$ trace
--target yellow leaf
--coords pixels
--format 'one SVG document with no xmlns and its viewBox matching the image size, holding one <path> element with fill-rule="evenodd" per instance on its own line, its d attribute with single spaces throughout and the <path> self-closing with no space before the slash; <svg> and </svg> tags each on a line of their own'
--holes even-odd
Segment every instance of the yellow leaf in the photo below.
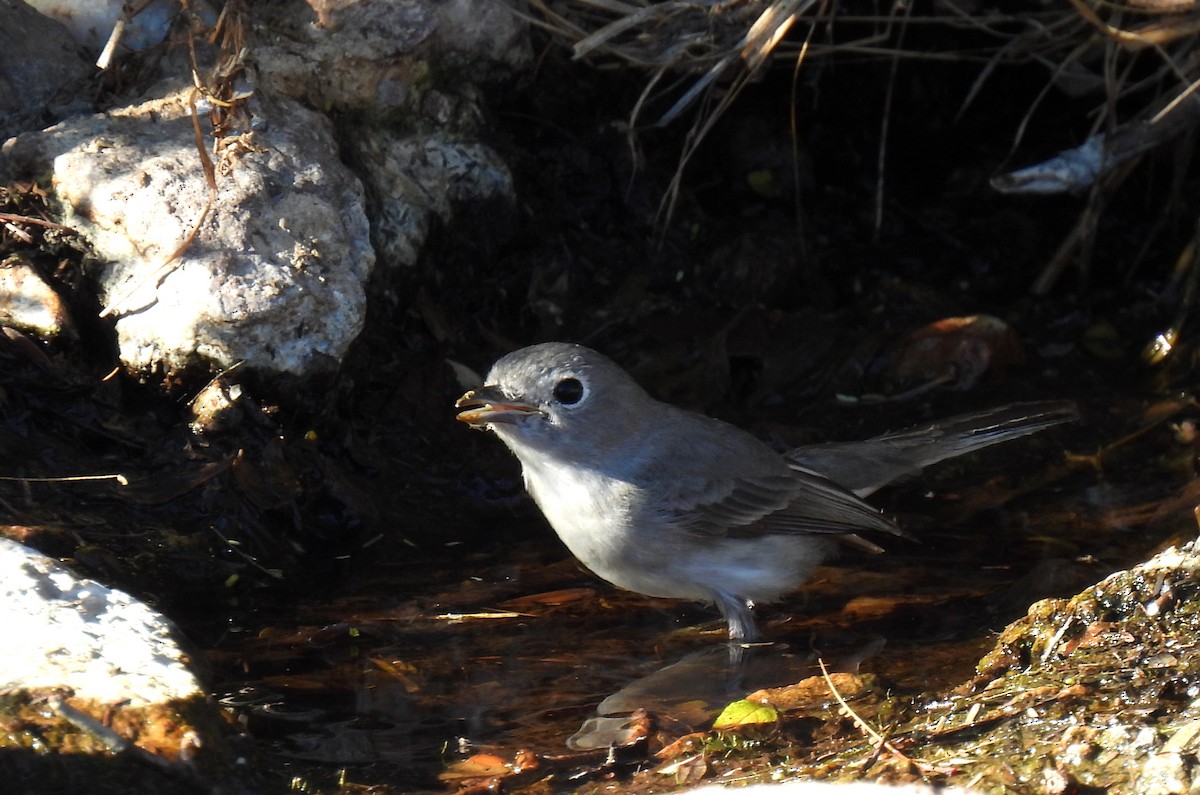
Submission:
<svg viewBox="0 0 1200 795">
<path fill-rule="evenodd" d="M 751 725 L 757 725 L 774 723 L 778 721 L 778 714 L 775 709 L 767 705 L 759 704 L 744 699 L 733 702 L 726 706 L 713 725 L 713 729 L 725 729 Z"/>
</svg>

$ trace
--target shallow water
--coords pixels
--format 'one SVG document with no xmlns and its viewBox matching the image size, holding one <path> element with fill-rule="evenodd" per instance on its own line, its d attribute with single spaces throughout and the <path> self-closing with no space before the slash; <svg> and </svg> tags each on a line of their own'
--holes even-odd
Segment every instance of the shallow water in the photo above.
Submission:
<svg viewBox="0 0 1200 795">
<path fill-rule="evenodd" d="M 1149 460 L 1141 448 L 1114 451 L 1099 472 L 1091 461 L 1065 466 L 1061 448 L 1097 449 L 1086 429 L 1060 430 L 881 494 L 876 503 L 896 513 L 918 541 L 890 540 L 886 555 L 849 554 L 820 570 L 807 586 L 783 604 L 760 606 L 757 612 L 767 643 L 731 669 L 722 624 L 709 608 L 618 591 L 581 570 L 534 511 L 526 511 L 497 527 L 495 544 L 399 556 L 382 549 L 359 557 L 353 574 L 325 594 L 274 604 L 268 599 L 208 627 L 216 693 L 294 786 L 315 791 L 374 785 L 387 791 L 454 790 L 465 759 L 511 761 L 521 749 L 564 759 L 582 771 L 600 764 L 608 746 L 629 741 L 630 713 L 642 708 L 653 716 L 657 744 L 708 726 L 725 705 L 755 689 L 792 683 L 817 674 L 819 658 L 832 670 L 875 673 L 896 691 L 929 694 L 965 681 L 999 629 L 1041 597 L 1068 595 L 1147 554 L 1171 536 L 1195 531 L 1193 491 L 1170 462 L 1189 453 L 1163 428 L 1150 435 L 1159 449 L 1156 474 L 1136 465 Z M 1119 481 L 1131 463 L 1140 483 Z"/>
</svg>

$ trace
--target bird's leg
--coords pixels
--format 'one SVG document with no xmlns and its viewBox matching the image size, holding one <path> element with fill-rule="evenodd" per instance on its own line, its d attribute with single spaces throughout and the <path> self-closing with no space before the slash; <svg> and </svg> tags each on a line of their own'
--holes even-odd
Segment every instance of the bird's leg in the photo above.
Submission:
<svg viewBox="0 0 1200 795">
<path fill-rule="evenodd" d="M 731 643 L 738 644 L 759 640 L 760 635 L 755 624 L 750 603 L 746 600 L 737 597 L 724 592 L 714 591 L 713 600 L 727 622 L 729 636 Z"/>
<path fill-rule="evenodd" d="M 754 621 L 750 603 L 746 600 L 736 597 L 724 592 L 714 591 L 714 601 L 727 623 L 729 636 L 729 660 L 731 675 L 740 676 L 748 648 L 746 644 L 757 640 L 760 636 Z"/>
</svg>

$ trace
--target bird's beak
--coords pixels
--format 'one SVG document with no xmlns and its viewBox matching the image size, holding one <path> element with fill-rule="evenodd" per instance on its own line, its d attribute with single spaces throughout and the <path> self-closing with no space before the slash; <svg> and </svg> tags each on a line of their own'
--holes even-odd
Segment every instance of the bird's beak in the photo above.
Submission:
<svg viewBox="0 0 1200 795">
<path fill-rule="evenodd" d="M 455 408 L 466 409 L 458 414 L 456 419 L 469 425 L 474 428 L 482 428 L 491 423 L 514 423 L 525 415 L 542 413 L 541 409 L 527 403 L 513 400 L 504 395 L 494 386 L 486 386 L 467 392 L 456 401 Z"/>
</svg>

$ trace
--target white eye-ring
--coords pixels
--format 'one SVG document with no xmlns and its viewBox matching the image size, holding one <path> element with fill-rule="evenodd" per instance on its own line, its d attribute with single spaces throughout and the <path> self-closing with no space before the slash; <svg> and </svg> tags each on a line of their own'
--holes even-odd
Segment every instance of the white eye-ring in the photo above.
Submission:
<svg viewBox="0 0 1200 795">
<path fill-rule="evenodd" d="M 588 392 L 586 385 L 578 379 L 569 376 L 560 380 L 553 388 L 552 395 L 559 404 L 569 406 L 577 404 L 585 398 Z"/>
</svg>

